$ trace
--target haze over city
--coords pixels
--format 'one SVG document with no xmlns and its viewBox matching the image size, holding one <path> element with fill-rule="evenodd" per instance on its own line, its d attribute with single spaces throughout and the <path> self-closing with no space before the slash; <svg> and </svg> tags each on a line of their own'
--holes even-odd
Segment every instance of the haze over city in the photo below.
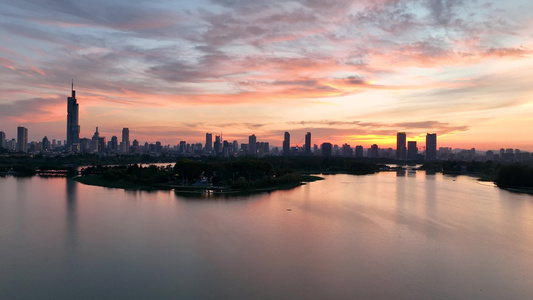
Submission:
<svg viewBox="0 0 533 300">
<path fill-rule="evenodd" d="M 517 148 L 533 151 L 533 140 L 529 133 L 532 107 L 530 70 L 533 65 L 532 3 L 525 1 L 321 1 L 197 1 L 193 2 L 147 1 L 132 6 L 130 1 L 43 1 L 30 0 L 0 4 L 0 75 L 0 129 L 13 138 L 18 125 L 29 128 L 29 140 L 39 140 L 46 136 L 65 140 L 66 100 L 74 77 L 79 107 L 80 136 L 91 137 L 97 125 L 102 136 L 118 135 L 124 127 L 130 128 L 132 138 L 175 145 L 180 140 L 202 142 L 206 132 L 223 132 L 225 139 L 245 142 L 251 134 L 281 147 L 284 132 L 289 131 L 298 140 L 308 132 L 313 132 L 313 142 L 388 147 L 395 147 L 397 131 L 407 132 L 409 139 L 423 143 L 427 132 L 439 133 L 439 146 L 484 149 Z"/>
</svg>

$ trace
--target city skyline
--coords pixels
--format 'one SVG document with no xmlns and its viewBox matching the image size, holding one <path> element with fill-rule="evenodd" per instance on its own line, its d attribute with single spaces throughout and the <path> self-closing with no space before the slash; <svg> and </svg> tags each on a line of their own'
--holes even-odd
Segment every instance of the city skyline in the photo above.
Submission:
<svg viewBox="0 0 533 300">
<path fill-rule="evenodd" d="M 455 148 L 489 150 L 512 148 L 533 151 L 533 140 L 528 131 L 532 109 L 530 68 L 533 64 L 530 12 L 533 3 L 514 2 L 508 3 L 492 2 L 466 3 L 458 1 L 294 1 L 290 2 L 224 1 L 154 4 L 146 2 L 134 7 L 125 1 L 86 2 L 77 0 L 74 6 L 23 0 L 0 5 L 3 21 L 0 25 L 0 34 L 7 44 L 0 46 L 0 73 L 4 79 L 0 87 L 0 129 L 9 138 L 15 137 L 17 126 L 28 128 L 30 142 L 45 137 L 65 140 L 65 96 L 70 93 L 68 84 L 73 77 L 78 91 L 80 137 L 90 137 L 98 125 L 102 137 L 120 136 L 122 128 L 130 128 L 129 135 L 140 141 L 157 141 L 174 145 L 181 141 L 202 142 L 205 132 L 223 132 L 228 139 L 246 142 L 251 134 L 281 148 L 285 132 L 290 132 L 295 143 L 311 131 L 314 144 L 331 143 L 395 148 L 397 132 L 407 132 L 407 140 L 425 144 L 426 133 L 438 133 L 439 145 Z M 113 10 L 116 15 L 101 13 Z"/>
</svg>

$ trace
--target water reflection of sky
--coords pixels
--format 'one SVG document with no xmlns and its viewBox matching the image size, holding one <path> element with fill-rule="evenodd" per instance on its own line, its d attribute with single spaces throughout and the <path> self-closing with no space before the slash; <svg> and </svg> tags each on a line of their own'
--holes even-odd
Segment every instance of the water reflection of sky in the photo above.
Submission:
<svg viewBox="0 0 533 300">
<path fill-rule="evenodd" d="M 129 191 L 88 186 L 61 178 L 0 178 L 0 283 L 0 298 L 70 298 L 74 299 L 115 298 L 323 298 L 390 298 L 398 299 L 447 298 L 526 298 L 533 293 L 529 280 L 533 275 L 533 196 L 512 193 L 479 183 L 473 178 L 462 176 L 452 177 L 416 171 L 399 177 L 397 172 L 385 172 L 367 176 L 325 175 L 326 180 L 313 182 L 294 189 L 233 197 L 226 196 L 189 197 L 170 191 Z"/>
</svg>

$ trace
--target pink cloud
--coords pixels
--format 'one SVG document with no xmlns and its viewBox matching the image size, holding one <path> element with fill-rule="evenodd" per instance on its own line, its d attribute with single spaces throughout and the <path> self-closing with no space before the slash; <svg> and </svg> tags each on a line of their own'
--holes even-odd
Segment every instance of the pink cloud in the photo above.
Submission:
<svg viewBox="0 0 533 300">
<path fill-rule="evenodd" d="M 15 62 L 12 61 L 8 59 L 0 57 L 0 65 L 6 68 L 13 70 L 15 70 Z"/>
</svg>

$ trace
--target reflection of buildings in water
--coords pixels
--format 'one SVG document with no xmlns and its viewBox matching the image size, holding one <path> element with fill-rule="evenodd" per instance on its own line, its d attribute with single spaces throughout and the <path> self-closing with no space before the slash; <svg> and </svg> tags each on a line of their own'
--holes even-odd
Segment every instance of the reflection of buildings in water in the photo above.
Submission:
<svg viewBox="0 0 533 300">
<path fill-rule="evenodd" d="M 424 213 L 427 220 L 438 220 L 437 205 L 436 184 L 436 180 L 435 171 L 425 171 L 425 209 Z M 425 222 L 425 231 L 428 237 L 435 237 L 439 232 L 437 227 L 434 222 Z"/>
<path fill-rule="evenodd" d="M 434 170 L 427 170 L 425 171 L 426 177 L 426 179 L 431 178 L 427 176 L 430 175 L 436 175 L 436 171 Z M 434 178 L 433 179 L 434 181 Z"/>
<path fill-rule="evenodd" d="M 66 235 L 65 240 L 66 244 L 67 258 L 71 261 L 75 259 L 76 247 L 78 243 L 77 220 L 77 184 L 74 180 L 66 179 Z"/>
<path fill-rule="evenodd" d="M 407 170 L 404 168 L 398 168 L 396 171 L 396 176 L 399 177 L 405 177 L 407 173 Z"/>
</svg>

